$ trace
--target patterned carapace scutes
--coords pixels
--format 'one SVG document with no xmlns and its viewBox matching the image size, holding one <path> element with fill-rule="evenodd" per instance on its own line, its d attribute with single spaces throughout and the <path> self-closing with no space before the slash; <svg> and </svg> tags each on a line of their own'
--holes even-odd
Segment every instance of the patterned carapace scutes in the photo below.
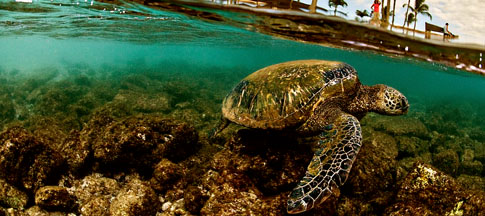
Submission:
<svg viewBox="0 0 485 216">
<path fill-rule="evenodd" d="M 331 98 L 335 95 L 340 94 L 344 91 L 351 93 L 355 92 L 360 84 L 358 80 L 356 71 L 349 65 L 339 62 L 335 62 L 315 60 L 305 60 L 281 63 L 264 68 L 257 71 L 245 78 L 228 94 L 224 100 L 222 109 L 225 117 L 232 121 L 245 126 L 253 128 L 270 129 L 281 129 L 301 124 L 309 117 L 308 113 L 314 109 L 317 102 L 322 102 L 327 98 Z"/>
<path fill-rule="evenodd" d="M 289 195 L 288 205 L 288 209 L 294 212 L 300 212 L 311 208 L 325 200 L 341 186 L 346 181 L 354 160 L 360 148 L 362 138 L 360 125 L 357 119 L 349 114 L 345 114 L 335 121 L 339 123 L 335 125 L 328 125 L 325 131 L 320 134 L 319 146 L 309 165 L 305 175 L 302 179 Z"/>
<path fill-rule="evenodd" d="M 308 167 L 305 175 L 289 195 L 287 203 L 287 213 L 299 213 L 312 209 L 316 205 L 324 201 L 333 194 L 338 194 L 340 186 L 344 184 L 361 145 L 362 137 L 361 127 L 358 118 L 362 118 L 367 112 L 371 111 L 388 115 L 400 115 L 406 113 L 409 107 L 407 100 L 399 91 L 384 85 L 364 86 L 360 83 L 355 69 L 344 63 L 319 60 L 303 60 L 277 64 L 259 70 L 243 79 L 224 99 L 222 110 L 224 118 L 241 125 L 252 128 L 279 130 L 294 130 L 298 135 L 307 136 L 318 136 L 318 143 L 313 157 Z"/>
</svg>

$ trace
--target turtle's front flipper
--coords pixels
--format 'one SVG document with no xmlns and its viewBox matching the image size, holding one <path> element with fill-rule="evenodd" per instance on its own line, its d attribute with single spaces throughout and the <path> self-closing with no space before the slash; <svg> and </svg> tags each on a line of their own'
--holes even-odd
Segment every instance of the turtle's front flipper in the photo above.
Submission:
<svg viewBox="0 0 485 216">
<path fill-rule="evenodd" d="M 362 136 L 361 135 L 361 129 L 359 121 L 353 116 L 342 112 L 333 123 L 325 127 L 319 137 L 319 145 L 307 169 L 306 174 L 290 194 L 287 204 L 287 209 L 288 213 L 300 213 L 311 209 L 316 205 L 326 200 L 330 195 L 339 191 L 338 187 L 344 184 L 361 145 Z"/>
</svg>

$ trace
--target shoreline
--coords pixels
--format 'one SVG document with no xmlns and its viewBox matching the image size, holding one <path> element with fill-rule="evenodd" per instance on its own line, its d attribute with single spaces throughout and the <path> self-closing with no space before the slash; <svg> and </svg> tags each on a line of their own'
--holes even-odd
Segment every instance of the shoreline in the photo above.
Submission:
<svg viewBox="0 0 485 216">
<path fill-rule="evenodd" d="M 460 44 L 413 37 L 379 27 L 342 18 L 320 14 L 312 14 L 298 11 L 262 8 L 256 8 L 240 5 L 224 5 L 200 1 L 175 0 L 170 2 L 164 1 L 144 1 L 147 6 L 158 7 L 215 22 L 223 22 L 246 29 L 273 36 L 296 41 L 312 43 L 336 48 L 347 49 L 366 50 L 388 55 L 397 55 L 403 57 L 410 57 L 422 60 L 441 64 L 461 70 L 485 76 L 485 65 L 482 60 L 485 53 L 485 48 L 475 44 Z M 246 17 L 239 19 L 222 15 L 209 9 L 241 13 L 245 15 L 254 15 L 249 23 Z M 190 7 L 197 7 L 196 10 Z"/>
</svg>

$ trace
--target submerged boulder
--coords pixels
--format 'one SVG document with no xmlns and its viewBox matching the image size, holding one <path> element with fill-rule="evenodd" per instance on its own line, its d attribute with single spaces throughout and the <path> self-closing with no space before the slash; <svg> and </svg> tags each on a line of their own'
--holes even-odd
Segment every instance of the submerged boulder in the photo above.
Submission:
<svg viewBox="0 0 485 216">
<path fill-rule="evenodd" d="M 396 199 L 396 203 L 390 206 L 386 210 L 386 215 L 475 215 L 485 211 L 485 192 L 481 191 L 473 191 L 464 189 L 451 177 L 429 165 L 421 163 L 416 163 L 413 169 L 405 178 L 399 188 Z"/>
<path fill-rule="evenodd" d="M 166 159 L 162 159 L 157 165 L 155 165 L 154 171 L 151 179 L 150 182 L 154 189 L 158 191 L 165 191 L 168 187 L 168 186 L 172 184 L 182 176 L 182 172 L 180 166 Z"/>
<path fill-rule="evenodd" d="M 68 192 L 67 188 L 58 186 L 45 186 L 36 191 L 35 196 L 35 203 L 42 208 L 51 211 L 64 211 L 68 212 L 75 209 L 75 198 Z"/>
<path fill-rule="evenodd" d="M 121 190 L 116 197 L 112 202 L 109 209 L 110 215 L 114 216 L 137 215 L 155 215 L 160 205 L 158 198 L 156 194 L 149 184 L 139 179 L 134 178 L 125 185 Z"/>
<path fill-rule="evenodd" d="M 84 169 L 88 169 L 85 166 L 88 162 L 91 152 L 92 152 L 89 140 L 89 138 L 81 135 L 86 135 L 85 130 L 81 132 L 74 130 L 69 135 L 64 141 L 60 151 L 66 160 L 70 173 L 78 174 Z"/>
<path fill-rule="evenodd" d="M 415 118 L 403 117 L 387 116 L 383 116 L 370 113 L 363 120 L 362 124 L 367 125 L 378 131 L 384 131 L 387 133 L 397 136 L 404 136 L 402 135 L 410 136 L 414 136 L 419 138 L 428 139 L 429 137 L 428 130 L 426 126 L 419 120 Z"/>
<path fill-rule="evenodd" d="M 64 216 L 74 214 L 72 213 L 68 214 L 64 212 L 56 211 L 48 211 L 36 205 L 29 208 L 24 211 L 19 211 L 14 213 L 10 213 L 9 215 L 13 215 L 30 216 Z"/>
<path fill-rule="evenodd" d="M 211 170 L 203 176 L 205 187 L 209 189 L 210 196 L 204 206 L 201 210 L 201 214 L 206 215 L 228 215 L 232 214 L 239 215 L 264 215 L 265 209 L 261 208 L 263 204 L 261 192 L 251 184 L 251 181 L 245 176 L 235 173 L 225 173 L 221 174 Z"/>
<path fill-rule="evenodd" d="M 28 197 L 26 193 L 20 190 L 8 183 L 4 180 L 0 178 L 0 206 L 4 206 L 17 209 L 22 209 L 26 207 L 29 198 Z M 0 211 L 1 213 L 1 208 Z"/>
<path fill-rule="evenodd" d="M 249 177 L 257 188 L 267 195 L 274 195 L 284 191 L 291 190 L 304 174 L 307 166 L 313 155 L 312 146 L 316 141 L 310 138 L 298 140 L 292 137 L 277 133 L 270 133 L 256 130 L 242 129 L 237 132 L 226 145 L 227 150 L 220 152 L 213 157 L 212 166 L 215 170 L 225 171 L 230 170 L 233 172 L 240 172 Z"/>
<path fill-rule="evenodd" d="M 281 215 L 286 212 L 286 200 L 289 192 L 303 174 L 312 154 L 311 145 L 304 142 L 300 145 L 296 139 L 281 134 L 277 134 L 254 130 L 242 129 L 232 136 L 226 144 L 225 149 L 216 153 L 210 162 L 210 166 L 200 179 L 200 187 L 191 188 L 191 193 L 187 197 L 185 205 L 190 212 L 197 213 L 199 209 L 190 206 L 202 206 L 199 212 L 203 215 Z"/>
<path fill-rule="evenodd" d="M 350 172 L 346 183 L 342 186 L 341 190 L 342 196 L 338 203 L 337 211 L 342 213 L 343 215 L 354 214 L 362 215 L 377 214 L 378 209 L 385 208 L 392 200 L 398 175 L 397 172 L 397 163 L 396 158 L 398 155 L 398 149 L 396 140 L 391 136 L 385 133 L 379 131 L 375 131 L 367 127 L 363 129 L 363 141 L 362 146 L 358 154 L 355 162 Z"/>
<path fill-rule="evenodd" d="M 456 175 L 459 170 L 460 163 L 459 162 L 459 157 L 457 153 L 453 150 L 452 149 L 448 149 L 440 152 L 434 155 L 433 160 L 433 165 L 435 166 L 442 171 L 448 174 L 452 175 Z"/>
<path fill-rule="evenodd" d="M 121 188 L 120 183 L 116 180 L 111 178 L 103 177 L 103 175 L 99 173 L 94 173 L 80 180 L 76 180 L 70 190 L 72 190 L 74 195 L 76 198 L 79 205 L 79 212 L 84 215 L 109 215 L 109 207 L 113 199 L 119 192 Z"/>
<path fill-rule="evenodd" d="M 0 123 L 6 122 L 16 118 L 16 113 L 15 106 L 12 101 L 8 96 L 9 95 L 0 95 Z"/>
<path fill-rule="evenodd" d="M 24 188 L 32 192 L 45 185 L 56 182 L 63 171 L 64 160 L 61 155 L 35 138 L 32 134 L 21 128 L 17 127 L 12 127 L 0 134 L 0 171 L 0 178 L 4 179 L 8 182 L 20 188 Z"/>
<path fill-rule="evenodd" d="M 95 160 L 112 169 L 116 167 L 125 169 L 128 167 L 138 168 L 141 172 L 145 169 L 151 170 L 152 165 L 158 162 L 163 158 L 167 158 L 173 161 L 181 161 L 193 153 L 198 149 L 198 136 L 194 128 L 184 123 L 177 123 L 172 120 L 156 116 L 146 115 L 137 116 L 125 118 L 119 121 L 115 121 L 108 124 L 99 132 L 100 135 L 95 138 L 92 145 Z"/>
<path fill-rule="evenodd" d="M 140 92 L 128 90 L 120 90 L 117 95 L 113 99 L 110 105 L 114 108 L 121 108 L 124 106 L 129 107 L 130 112 L 139 112 L 146 113 L 161 112 L 165 112 L 169 111 L 171 107 L 169 99 L 167 95 L 163 93 L 154 93 L 148 94 L 144 92 Z"/>
</svg>

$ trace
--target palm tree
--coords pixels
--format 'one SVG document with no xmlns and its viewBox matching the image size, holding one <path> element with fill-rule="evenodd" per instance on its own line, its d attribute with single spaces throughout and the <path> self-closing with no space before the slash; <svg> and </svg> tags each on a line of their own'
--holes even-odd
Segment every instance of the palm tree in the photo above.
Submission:
<svg viewBox="0 0 485 216">
<path fill-rule="evenodd" d="M 407 9 L 405 15 L 405 19 L 403 25 L 403 34 L 404 32 L 404 26 L 406 25 L 408 16 L 408 12 L 411 7 L 410 4 L 410 0 L 408 0 L 408 3 L 403 5 L 402 7 L 407 7 Z"/>
<path fill-rule="evenodd" d="M 337 12 L 338 12 L 341 14 L 347 15 L 345 13 L 338 11 L 337 11 L 337 7 L 340 6 L 345 7 L 347 6 L 347 2 L 346 4 L 345 0 L 329 0 L 329 4 L 328 2 L 329 7 L 335 7 L 334 14 L 335 17 Z"/>
<path fill-rule="evenodd" d="M 356 14 L 359 18 L 360 17 L 361 20 L 363 20 L 363 18 L 367 16 L 368 17 L 370 17 L 370 15 L 368 11 L 366 10 L 362 11 L 358 10 L 356 10 Z"/>
<path fill-rule="evenodd" d="M 392 31 L 392 26 L 393 28 L 394 24 L 395 10 L 396 0 L 394 0 L 393 4 L 392 17 L 392 22 L 390 30 Z"/>
<path fill-rule="evenodd" d="M 390 4 L 390 0 L 387 0 L 387 3 L 383 10 L 383 23 L 382 21 L 381 26 L 385 27 L 386 29 L 389 24 L 389 20 Z"/>
<path fill-rule="evenodd" d="M 432 21 L 432 16 L 429 12 L 429 6 L 423 2 L 425 2 L 425 0 L 415 0 L 415 6 L 413 10 L 414 14 L 414 19 L 415 19 L 414 23 L 413 36 L 415 36 L 415 32 L 417 20 L 417 16 L 418 14 L 422 14 L 428 16 Z"/>
<path fill-rule="evenodd" d="M 409 25 L 416 22 L 415 15 L 413 13 L 409 13 L 407 17 L 406 22 L 407 30 L 408 28 L 409 30 Z M 406 34 L 408 34 L 408 30 L 406 32 Z"/>
</svg>

